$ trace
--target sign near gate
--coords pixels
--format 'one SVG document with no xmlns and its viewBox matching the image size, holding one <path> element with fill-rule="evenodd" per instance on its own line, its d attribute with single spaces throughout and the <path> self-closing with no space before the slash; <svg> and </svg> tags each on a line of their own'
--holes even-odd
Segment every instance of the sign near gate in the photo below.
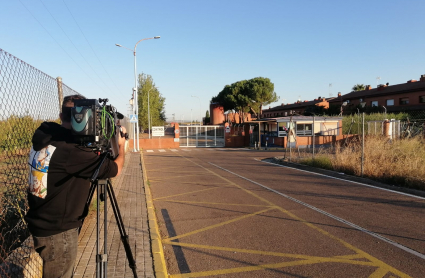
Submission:
<svg viewBox="0 0 425 278">
<path fill-rule="evenodd" d="M 226 129 L 226 133 L 230 133 L 230 126 L 226 126 L 225 131 Z"/>
<path fill-rule="evenodd" d="M 137 123 L 138 121 L 138 116 L 136 114 L 132 114 L 131 116 L 130 114 L 130 123 Z"/>
<path fill-rule="evenodd" d="M 164 136 L 164 127 L 162 126 L 157 126 L 155 127 L 156 126 L 152 127 L 152 136 Z"/>
</svg>

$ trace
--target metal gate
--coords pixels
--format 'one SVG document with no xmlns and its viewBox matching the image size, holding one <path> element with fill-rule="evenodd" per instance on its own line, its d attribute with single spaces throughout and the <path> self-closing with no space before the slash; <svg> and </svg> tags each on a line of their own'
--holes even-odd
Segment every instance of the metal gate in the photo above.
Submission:
<svg viewBox="0 0 425 278">
<path fill-rule="evenodd" d="M 224 126 L 181 126 L 180 124 L 179 129 L 180 133 L 179 137 L 180 147 L 225 147 L 224 130 Z"/>
</svg>

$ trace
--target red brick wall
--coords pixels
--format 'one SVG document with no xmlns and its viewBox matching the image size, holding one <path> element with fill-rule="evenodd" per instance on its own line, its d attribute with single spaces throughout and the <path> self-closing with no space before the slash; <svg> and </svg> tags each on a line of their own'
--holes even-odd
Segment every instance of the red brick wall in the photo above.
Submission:
<svg viewBox="0 0 425 278">
<path fill-rule="evenodd" d="M 334 135 L 330 136 L 315 136 L 315 145 L 321 145 L 326 144 L 335 143 L 339 141 L 343 141 L 347 139 L 348 138 L 358 136 L 356 135 Z M 297 137 L 297 142 L 296 146 L 299 146 L 312 145 L 313 141 L 313 137 Z"/>
<path fill-rule="evenodd" d="M 179 148 L 179 142 L 174 142 L 174 138 L 154 138 L 150 139 L 139 139 L 139 145 L 141 149 L 164 149 L 175 148 Z M 133 139 L 129 139 L 129 148 L 131 149 L 133 145 Z"/>
<path fill-rule="evenodd" d="M 245 131 L 245 136 L 241 136 L 233 135 L 232 129 L 230 133 L 225 133 L 225 147 L 230 147 L 234 148 L 241 147 L 249 147 L 249 133 Z M 358 136 L 356 135 L 333 135 L 329 136 L 315 136 L 315 146 L 319 145 L 328 144 L 339 142 L 344 142 L 348 138 Z M 270 147 L 274 144 L 276 146 L 285 147 L 287 142 L 287 137 L 266 137 L 267 139 L 268 147 Z M 313 141 L 313 137 L 305 136 L 297 136 L 296 147 L 303 146 L 312 145 Z"/>
</svg>

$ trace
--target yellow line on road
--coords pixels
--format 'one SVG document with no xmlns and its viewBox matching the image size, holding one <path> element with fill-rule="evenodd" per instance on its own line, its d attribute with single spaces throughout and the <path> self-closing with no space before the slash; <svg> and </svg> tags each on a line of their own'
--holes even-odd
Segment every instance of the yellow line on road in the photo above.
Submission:
<svg viewBox="0 0 425 278">
<path fill-rule="evenodd" d="M 285 262 L 270 264 L 258 265 L 254 266 L 242 267 L 226 269 L 222 269 L 209 271 L 190 273 L 171 275 L 168 277 L 173 278 L 181 278 L 198 277 L 202 277 L 214 275 L 221 275 L 226 274 L 246 272 L 262 270 L 281 268 L 295 266 L 304 265 L 308 265 L 327 262 L 328 261 L 314 260 L 316 261 L 310 260 L 296 260 L 298 261 Z"/>
<path fill-rule="evenodd" d="M 364 257 L 360 254 L 355 254 L 351 255 L 347 255 L 335 256 L 333 258 L 349 259 L 364 259 Z"/>
<path fill-rule="evenodd" d="M 191 177 L 204 176 L 204 174 L 198 174 L 196 175 L 187 175 L 181 176 L 183 175 L 177 175 L 176 177 L 176 175 L 168 177 L 160 178 L 156 179 L 158 178 L 150 178 L 150 180 L 159 181 L 173 180 L 174 181 L 179 178 L 186 178 Z"/>
<path fill-rule="evenodd" d="M 166 196 L 158 198 L 152 199 L 155 201 L 163 199 L 175 197 L 180 196 L 196 193 L 206 191 L 216 189 L 221 187 L 213 187 L 211 188 L 210 188 L 199 190 L 189 192 L 173 195 Z"/>
<path fill-rule="evenodd" d="M 165 171 L 168 173 L 184 173 L 182 174 L 186 173 L 190 173 L 189 174 L 193 173 L 197 173 L 198 172 L 193 170 L 181 171 L 177 169 L 179 169 L 178 167 L 169 168 L 167 167 L 165 168 L 158 168 L 154 170 L 150 170 L 150 172 L 154 172 L 157 173 L 155 172 L 163 173 Z M 176 171 L 169 171 L 169 169 L 176 169 Z M 180 166 L 180 168 L 180 170 L 181 168 Z"/>
<path fill-rule="evenodd" d="M 274 206 L 263 205 L 259 205 L 241 204 L 221 203 L 205 202 L 186 201 L 167 200 L 163 200 L 163 201 L 168 202 L 182 203 L 195 204 L 200 204 L 213 205 L 230 206 L 249 207 L 266 207 L 273 208 Z M 183 193 L 182 195 L 184 195 Z"/>
<path fill-rule="evenodd" d="M 388 272 L 388 270 L 384 268 L 378 268 L 375 272 L 370 275 L 369 278 L 381 278 L 385 276 Z"/>
<path fill-rule="evenodd" d="M 272 208 L 268 208 L 254 213 L 249 214 L 226 221 L 200 229 L 184 234 L 177 236 L 169 238 L 167 239 L 170 241 L 177 239 L 179 239 L 185 237 L 202 232 L 212 229 L 229 224 L 230 223 L 234 222 L 247 218 L 266 212 L 271 210 L 275 209 L 273 206 Z"/>
<path fill-rule="evenodd" d="M 143 176 L 143 183 L 146 194 L 146 204 L 148 212 L 148 216 L 149 232 L 151 239 L 151 250 L 152 254 L 155 277 L 160 278 L 164 278 L 168 277 L 168 273 L 164 255 L 162 241 L 156 217 L 154 205 L 152 200 L 152 196 L 147 180 L 147 173 L 143 157 L 143 152 L 140 152 Z"/>
<path fill-rule="evenodd" d="M 314 229 L 322 234 L 331 238 L 337 241 L 347 248 L 361 255 L 365 258 L 372 262 L 374 266 L 378 267 L 383 270 L 393 273 L 401 277 L 410 277 L 410 276 L 388 265 L 376 258 L 354 246 L 320 228 L 301 218 L 281 207 L 277 206 L 271 202 L 250 191 L 235 183 L 221 176 L 209 169 L 195 162 L 190 159 L 179 154 L 183 158 L 200 167 L 207 171 L 213 175 L 231 184 L 249 194 L 266 203 L 270 206 L 279 210 L 285 214 L 297 220 Z M 169 241 L 184 237 L 217 227 L 225 225 L 239 220 L 248 217 L 253 216 L 253 214 L 245 215 L 245 216 L 228 221 L 217 224 L 182 235 L 167 239 Z M 175 276 L 178 277 L 196 277 L 194 276 Z M 258 214 L 264 212 L 264 211 L 255 213 Z M 217 275 L 215 274 L 208 274 L 211 275 Z"/>
<path fill-rule="evenodd" d="M 323 257 L 317 256 L 313 256 L 298 254 L 285 253 L 265 251 L 254 250 L 234 248 L 223 247 L 217 246 L 213 246 L 194 244 L 179 242 L 173 242 L 168 239 L 163 239 L 163 244 L 168 244 L 168 245 L 185 247 L 212 250 L 224 251 L 234 253 L 243 253 L 259 255 L 268 256 L 280 257 L 284 257 L 294 259 L 314 261 L 325 262 L 331 262 L 352 264 L 356 265 L 371 266 L 375 266 L 372 262 L 364 261 L 354 260 L 347 258 L 343 258 L 344 256 Z M 354 259 L 358 259 L 357 255 Z"/>
</svg>

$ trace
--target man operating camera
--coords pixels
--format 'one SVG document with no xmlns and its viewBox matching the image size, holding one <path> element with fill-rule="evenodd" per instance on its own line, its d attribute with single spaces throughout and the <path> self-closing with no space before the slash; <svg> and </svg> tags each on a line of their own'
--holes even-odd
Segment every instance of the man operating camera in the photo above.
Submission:
<svg viewBox="0 0 425 278">
<path fill-rule="evenodd" d="M 32 139 L 33 146 L 30 153 L 29 162 L 29 172 L 28 194 L 29 210 L 25 217 L 27 223 L 34 240 L 34 247 L 43 260 L 43 277 L 72 277 L 77 252 L 78 240 L 78 232 L 87 211 L 86 206 L 91 184 L 90 179 L 96 169 L 99 165 L 102 158 L 91 149 L 83 147 L 75 143 L 71 128 L 71 110 L 74 105 L 74 100 L 84 99 L 80 94 L 64 97 L 60 117 L 62 125 L 52 122 L 43 122 L 35 132 Z M 101 166 L 98 175 L 99 179 L 115 177 L 121 173 L 124 163 L 125 128 L 121 126 L 121 135 L 118 140 L 119 154 L 115 161 L 108 157 Z"/>
</svg>

